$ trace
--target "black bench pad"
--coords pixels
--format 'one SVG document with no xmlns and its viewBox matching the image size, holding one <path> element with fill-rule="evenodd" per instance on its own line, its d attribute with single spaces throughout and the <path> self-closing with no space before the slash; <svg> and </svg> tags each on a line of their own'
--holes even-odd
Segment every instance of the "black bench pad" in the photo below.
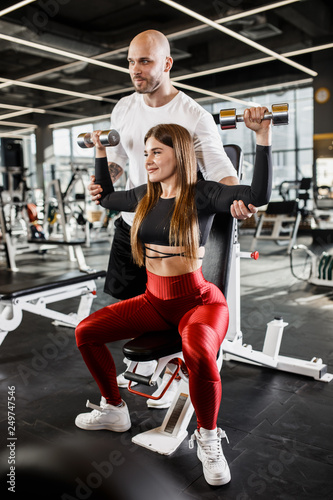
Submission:
<svg viewBox="0 0 333 500">
<path fill-rule="evenodd" d="M 18 272 L 14 273 L 10 271 L 1 271 L 0 288 L 0 295 L 2 300 L 10 300 L 24 296 L 66 286 L 100 278 L 105 277 L 106 272 L 103 270 L 91 273 L 85 273 L 76 271 L 72 272 L 69 272 L 59 276 L 49 276 L 40 278 L 36 277 L 36 274 L 28 273 L 22 273 Z"/>
<path fill-rule="evenodd" d="M 55 240 L 49 239 L 38 238 L 28 239 L 28 243 L 34 243 L 42 245 L 53 245 L 74 246 L 78 246 L 83 245 L 87 242 L 84 240 L 74 240 L 70 241 L 60 240 L 53 239 Z"/>
<path fill-rule="evenodd" d="M 298 208 L 298 204 L 297 200 L 290 200 L 292 201 L 270 202 L 267 207 L 266 212 L 266 213 L 270 215 L 284 215 L 288 214 L 292 215 L 297 213 Z"/>
<path fill-rule="evenodd" d="M 127 342 L 123 347 L 123 354 L 129 359 L 133 361 L 149 361 L 158 359 L 165 356 L 179 352 L 182 350 L 182 341 L 177 329 L 166 330 L 168 331 L 159 331 L 147 332 L 138 337 Z"/>
</svg>

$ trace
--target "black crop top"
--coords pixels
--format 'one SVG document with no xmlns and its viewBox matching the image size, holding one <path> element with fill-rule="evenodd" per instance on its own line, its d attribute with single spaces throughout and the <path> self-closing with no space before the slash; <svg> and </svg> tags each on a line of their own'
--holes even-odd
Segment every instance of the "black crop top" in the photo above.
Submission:
<svg viewBox="0 0 333 500">
<path fill-rule="evenodd" d="M 234 200 L 242 200 L 246 205 L 251 204 L 258 206 L 267 204 L 270 198 L 272 179 L 272 162 L 270 146 L 257 146 L 255 166 L 251 186 L 241 185 L 228 186 L 217 182 L 201 180 L 197 181 L 195 198 L 200 235 L 200 247 L 205 245 L 210 231 L 215 213 L 230 211 L 230 207 Z M 146 193 L 147 184 L 125 191 L 115 191 L 108 171 L 106 158 L 96 158 L 95 163 L 95 170 L 96 184 L 100 184 L 103 190 L 101 194 L 100 203 L 102 207 L 120 211 L 135 212 L 138 203 Z M 169 246 L 169 229 L 175 198 L 167 199 L 161 198 L 145 218 L 139 231 L 140 241 L 144 244 L 153 244 Z"/>
</svg>

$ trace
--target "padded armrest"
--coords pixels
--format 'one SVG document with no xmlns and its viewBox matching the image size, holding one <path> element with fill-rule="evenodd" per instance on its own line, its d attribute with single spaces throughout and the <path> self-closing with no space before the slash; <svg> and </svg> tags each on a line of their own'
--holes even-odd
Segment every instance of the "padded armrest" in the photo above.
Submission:
<svg viewBox="0 0 333 500">
<path fill-rule="evenodd" d="M 284 201 L 270 202 L 267 207 L 266 212 L 268 214 L 273 215 L 277 215 L 294 214 L 297 212 L 298 208 L 298 204 L 297 200 L 293 200 L 291 201 Z"/>
<path fill-rule="evenodd" d="M 126 357 L 132 361 L 152 361 L 171 354 L 175 354 L 182 351 L 182 341 L 177 329 L 171 329 L 171 330 L 147 332 L 128 342 L 123 347 L 123 352 Z"/>
</svg>

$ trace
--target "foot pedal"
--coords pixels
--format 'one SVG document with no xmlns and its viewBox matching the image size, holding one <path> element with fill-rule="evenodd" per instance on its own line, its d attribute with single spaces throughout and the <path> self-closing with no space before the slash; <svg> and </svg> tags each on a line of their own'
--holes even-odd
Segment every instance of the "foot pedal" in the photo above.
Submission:
<svg viewBox="0 0 333 500">
<path fill-rule="evenodd" d="M 187 427 L 192 417 L 194 410 L 189 396 L 188 383 L 182 380 L 179 385 L 178 391 L 165 417 L 161 426 L 144 432 L 137 435 L 132 438 L 132 442 L 155 452 L 165 455 L 169 455 L 176 450 L 188 434 Z"/>
</svg>

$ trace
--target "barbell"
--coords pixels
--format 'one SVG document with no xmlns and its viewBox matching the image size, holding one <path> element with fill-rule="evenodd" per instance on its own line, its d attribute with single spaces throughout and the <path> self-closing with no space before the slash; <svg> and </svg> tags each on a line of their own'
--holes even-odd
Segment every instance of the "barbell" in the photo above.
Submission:
<svg viewBox="0 0 333 500">
<path fill-rule="evenodd" d="M 110 130 L 105 130 L 101 132 L 99 139 L 102 145 L 106 147 L 115 146 L 119 143 L 120 139 L 119 133 L 116 130 L 112 129 Z M 77 139 L 77 143 L 79 147 L 84 148 L 90 148 L 95 146 L 91 138 L 91 133 L 82 133 L 78 135 Z"/>
<path fill-rule="evenodd" d="M 288 115 L 289 106 L 286 102 L 281 104 L 276 104 L 272 105 L 272 111 L 264 113 L 264 120 L 271 120 L 273 125 L 287 125 L 289 122 L 289 113 Z M 220 125 L 222 130 L 231 129 L 237 128 L 237 122 L 244 122 L 244 115 L 237 115 L 235 107 L 230 109 L 225 109 L 220 111 Z"/>
</svg>

